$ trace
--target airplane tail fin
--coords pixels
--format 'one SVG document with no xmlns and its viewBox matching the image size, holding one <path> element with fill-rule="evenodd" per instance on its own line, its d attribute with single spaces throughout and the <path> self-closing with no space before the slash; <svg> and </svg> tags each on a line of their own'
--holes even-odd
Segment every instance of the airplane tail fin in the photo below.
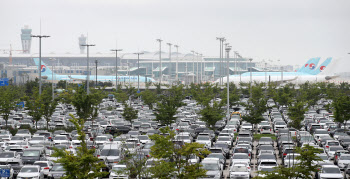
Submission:
<svg viewBox="0 0 350 179">
<path fill-rule="evenodd" d="M 39 58 L 33 58 L 34 61 L 36 66 L 38 67 L 39 70 L 40 68 L 42 76 L 47 76 L 52 75 L 53 72 L 52 72 L 50 68 L 49 69 L 43 61 L 41 61 L 41 66 L 39 69 Z"/>
<path fill-rule="evenodd" d="M 301 68 L 296 71 L 297 72 L 303 72 L 303 71 L 307 66 L 308 68 L 308 66 L 313 58 L 312 58 L 308 60 Z"/>
<path fill-rule="evenodd" d="M 320 66 L 319 66 L 310 74 L 315 75 L 316 75 L 320 73 L 325 70 L 327 66 L 331 63 L 332 59 L 332 57 L 327 58 Z"/>
<path fill-rule="evenodd" d="M 315 57 L 317 58 L 312 58 L 310 61 L 310 62 L 307 67 L 304 68 L 302 72 L 310 74 L 314 73 L 314 71 L 315 71 L 318 64 L 320 60 L 320 57 Z"/>
</svg>

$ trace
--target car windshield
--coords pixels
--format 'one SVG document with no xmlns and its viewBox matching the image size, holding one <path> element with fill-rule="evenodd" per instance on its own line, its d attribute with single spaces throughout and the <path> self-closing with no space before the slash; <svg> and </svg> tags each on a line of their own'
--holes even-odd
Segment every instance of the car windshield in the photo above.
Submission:
<svg viewBox="0 0 350 179">
<path fill-rule="evenodd" d="M 330 150 L 331 151 L 343 150 L 343 148 L 339 146 L 340 147 L 336 146 L 338 147 L 331 147 Z"/>
<path fill-rule="evenodd" d="M 317 132 L 316 130 L 314 134 L 328 134 L 328 131 L 324 130 L 318 130 Z"/>
<path fill-rule="evenodd" d="M 261 168 L 261 171 L 271 172 L 275 170 L 275 168 Z"/>
<path fill-rule="evenodd" d="M 260 145 L 259 150 L 274 150 L 273 146 L 261 146 Z"/>
<path fill-rule="evenodd" d="M 350 142 L 350 138 L 345 138 L 347 139 L 342 139 L 343 142 Z"/>
<path fill-rule="evenodd" d="M 28 157 L 39 156 L 40 155 L 40 151 L 39 151 L 28 150 L 24 151 L 23 155 L 24 157 Z"/>
<path fill-rule="evenodd" d="M 340 173 L 340 172 L 339 168 L 335 168 L 331 167 L 327 168 L 329 167 L 325 167 L 324 169 L 323 167 L 323 173 Z"/>
<path fill-rule="evenodd" d="M 107 141 L 108 140 L 107 137 L 103 136 L 104 137 L 96 137 L 95 141 Z"/>
<path fill-rule="evenodd" d="M 31 173 L 38 172 L 38 168 L 32 167 L 25 167 L 21 169 L 20 172 L 23 173 Z"/>
<path fill-rule="evenodd" d="M 207 158 L 215 158 L 224 159 L 225 158 L 222 154 L 216 153 L 212 153 L 208 155 Z"/>
<path fill-rule="evenodd" d="M 209 140 L 209 137 L 207 136 L 198 136 L 197 140 Z"/>
<path fill-rule="evenodd" d="M 13 158 L 14 157 L 14 153 L 12 152 L 3 152 L 5 153 L 0 153 L 0 158 Z"/>
<path fill-rule="evenodd" d="M 146 145 L 142 148 L 145 149 L 151 149 L 151 147 L 155 144 L 144 144 Z"/>
<path fill-rule="evenodd" d="M 248 155 L 234 155 L 233 154 L 232 159 L 249 159 Z"/>
<path fill-rule="evenodd" d="M 328 160 L 328 156 L 324 155 L 317 155 L 323 160 Z"/>
<path fill-rule="evenodd" d="M 273 155 L 261 155 L 260 154 L 259 159 L 275 159 L 275 156 Z"/>
<path fill-rule="evenodd" d="M 47 163 L 39 162 L 38 163 L 34 163 L 34 165 L 39 165 L 41 167 L 47 167 L 49 165 Z"/>
<path fill-rule="evenodd" d="M 54 165 L 51 170 L 52 171 L 65 171 L 63 167 L 64 166 L 58 165 Z"/>
<path fill-rule="evenodd" d="M 233 166 L 232 169 L 232 171 L 237 172 L 248 172 L 248 168 L 245 166 Z"/>
<path fill-rule="evenodd" d="M 348 155 L 341 155 L 340 158 L 340 160 L 350 160 L 350 156 Z"/>
<path fill-rule="evenodd" d="M 228 145 L 225 143 L 217 143 L 213 146 L 215 147 L 226 148 L 228 148 Z"/>
<path fill-rule="evenodd" d="M 102 150 L 100 155 L 103 156 L 119 156 L 119 150 L 115 149 L 104 149 Z"/>
<path fill-rule="evenodd" d="M 230 141 L 230 138 L 228 137 L 219 137 L 217 141 Z"/>
<path fill-rule="evenodd" d="M 328 142 L 328 145 L 331 146 L 335 146 L 339 145 L 339 142 Z"/>
<path fill-rule="evenodd" d="M 33 137 L 31 140 L 33 141 L 38 140 L 44 140 L 44 137 Z"/>
<path fill-rule="evenodd" d="M 218 169 L 218 165 L 214 163 L 202 163 L 203 170 L 204 169 L 210 171 L 217 171 Z"/>
<path fill-rule="evenodd" d="M 65 136 L 57 136 L 53 139 L 56 140 L 67 140 L 67 137 Z"/>
<path fill-rule="evenodd" d="M 187 136 L 176 136 L 176 139 L 189 139 L 191 137 Z"/>
<path fill-rule="evenodd" d="M 275 162 L 261 162 L 260 165 L 265 166 L 277 166 L 277 163 Z"/>
<path fill-rule="evenodd" d="M 244 148 L 236 148 L 235 150 L 234 148 L 234 153 L 248 153 L 248 149 Z"/>
<path fill-rule="evenodd" d="M 15 136 L 10 139 L 12 140 L 23 140 L 23 137 L 17 136 Z"/>
</svg>

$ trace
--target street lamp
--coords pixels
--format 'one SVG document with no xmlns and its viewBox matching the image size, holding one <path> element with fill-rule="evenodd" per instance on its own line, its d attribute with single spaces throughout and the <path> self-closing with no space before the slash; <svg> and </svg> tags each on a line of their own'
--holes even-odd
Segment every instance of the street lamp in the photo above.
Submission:
<svg viewBox="0 0 350 179">
<path fill-rule="evenodd" d="M 172 71 L 171 56 L 171 48 L 172 44 L 171 43 L 167 43 L 168 46 L 169 44 L 169 69 L 168 67 L 169 75 L 169 82 L 172 86 L 171 77 Z"/>
<path fill-rule="evenodd" d="M 118 51 L 122 51 L 122 49 L 113 49 L 110 51 L 115 51 L 116 53 L 116 63 L 115 67 L 116 73 L 116 91 L 118 88 L 117 89 L 118 86 L 118 69 L 117 65 L 118 61 Z"/>
<path fill-rule="evenodd" d="M 199 80 L 199 69 L 198 62 L 199 58 L 198 60 L 199 54 L 200 53 L 196 52 L 196 56 L 197 54 L 196 59 L 197 63 L 196 74 L 197 74 L 196 77 L 196 81 L 198 84 Z"/>
<path fill-rule="evenodd" d="M 178 45 L 174 45 L 174 47 L 175 47 L 177 52 L 176 53 L 176 80 L 178 83 L 178 50 L 179 46 Z"/>
<path fill-rule="evenodd" d="M 192 83 L 194 83 L 194 74 L 195 74 L 194 70 L 194 66 L 195 54 L 196 52 L 192 50 L 191 52 L 193 53 L 193 63 L 192 68 L 193 66 L 192 72 L 193 70 L 193 76 L 192 81 L 193 79 Z"/>
<path fill-rule="evenodd" d="M 52 63 L 52 101 L 54 101 L 54 84 L 53 82 L 54 78 L 54 74 L 53 76 L 54 72 L 54 61 L 57 59 L 53 58 L 50 58 L 50 60 Z"/>
<path fill-rule="evenodd" d="M 230 114 L 230 110 L 229 105 L 230 107 L 229 102 L 229 53 L 231 49 L 231 46 L 228 46 L 224 49 L 226 50 L 227 60 L 227 118 L 229 121 Z"/>
<path fill-rule="evenodd" d="M 30 37 L 39 38 L 39 68 L 38 66 L 39 70 L 39 95 L 41 95 L 42 89 L 42 85 L 41 74 L 42 70 L 41 67 L 42 69 L 41 60 L 41 39 L 43 38 L 47 38 L 51 36 L 43 35 L 33 35 Z"/>
<path fill-rule="evenodd" d="M 249 60 L 250 62 L 250 99 L 252 96 L 252 60 L 254 60 L 250 58 Z"/>
<path fill-rule="evenodd" d="M 139 56 L 145 53 L 139 52 L 137 53 L 133 53 L 136 54 L 138 57 L 138 74 L 137 72 L 138 76 L 138 94 L 140 92 L 139 85 L 139 76 L 140 78 L 139 73 Z"/>
<path fill-rule="evenodd" d="M 87 92 L 88 96 L 90 92 L 89 86 L 90 76 L 89 61 L 89 47 L 92 46 L 96 46 L 93 44 L 84 44 L 80 46 L 86 46 L 87 48 Z"/>
<path fill-rule="evenodd" d="M 164 40 L 160 39 L 156 39 L 159 43 L 159 56 L 160 64 L 159 75 L 160 81 L 159 79 L 159 84 L 161 84 L 162 80 L 162 66 L 161 51 L 161 42 Z"/>
<path fill-rule="evenodd" d="M 200 55 L 201 65 L 201 76 L 200 81 L 202 84 L 203 76 L 203 54 L 198 54 Z"/>
<path fill-rule="evenodd" d="M 223 83 L 221 76 L 222 78 L 222 66 L 223 50 L 223 43 L 226 39 L 223 37 L 215 37 L 217 38 L 215 39 L 220 41 L 220 54 L 219 59 L 220 57 L 219 68 L 219 75 L 220 83 L 218 84 L 222 85 Z"/>
</svg>

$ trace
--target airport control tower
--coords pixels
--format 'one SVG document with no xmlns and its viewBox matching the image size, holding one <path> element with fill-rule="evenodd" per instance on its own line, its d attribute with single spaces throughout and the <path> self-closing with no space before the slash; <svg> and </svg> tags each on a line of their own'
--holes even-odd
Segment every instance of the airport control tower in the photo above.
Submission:
<svg viewBox="0 0 350 179">
<path fill-rule="evenodd" d="M 80 54 L 85 54 L 85 50 L 86 46 L 82 46 L 82 45 L 86 45 L 86 40 L 87 38 L 82 34 L 79 38 L 79 42 Z"/>
<path fill-rule="evenodd" d="M 31 35 L 32 29 L 28 28 L 27 24 L 26 26 L 25 24 L 24 28 L 21 29 L 21 35 L 22 47 L 23 53 L 28 54 L 30 53 L 31 47 L 31 39 L 32 39 Z"/>
</svg>

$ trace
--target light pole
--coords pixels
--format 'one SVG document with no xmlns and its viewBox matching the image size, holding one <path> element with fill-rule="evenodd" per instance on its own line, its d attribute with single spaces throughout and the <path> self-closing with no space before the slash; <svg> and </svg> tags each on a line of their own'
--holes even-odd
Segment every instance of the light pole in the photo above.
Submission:
<svg viewBox="0 0 350 179">
<path fill-rule="evenodd" d="M 249 60 L 250 62 L 250 99 L 252 96 L 252 60 L 254 60 L 250 58 Z"/>
<path fill-rule="evenodd" d="M 156 39 L 159 43 L 159 57 L 160 63 L 159 76 L 159 80 L 160 78 L 159 83 L 160 85 L 162 81 L 162 66 L 161 51 L 161 45 L 162 39 Z"/>
<path fill-rule="evenodd" d="M 87 94 L 89 95 L 90 92 L 89 87 L 90 76 L 89 61 L 89 47 L 92 46 L 96 46 L 93 44 L 85 44 L 80 46 L 86 46 L 87 48 Z"/>
<path fill-rule="evenodd" d="M 265 84 L 267 87 L 267 63 L 265 61 Z"/>
<path fill-rule="evenodd" d="M 200 81 L 202 84 L 203 76 L 203 54 L 200 54 L 201 66 L 201 76 Z"/>
<path fill-rule="evenodd" d="M 51 36 L 43 35 L 33 35 L 30 37 L 39 38 L 39 68 L 38 66 L 39 70 L 38 68 L 39 72 L 39 95 L 41 95 L 42 89 L 42 85 L 41 74 L 42 70 L 41 67 L 42 69 L 41 60 L 41 39 L 43 38 L 47 38 Z"/>
<path fill-rule="evenodd" d="M 172 82 L 171 78 L 172 74 L 171 76 L 172 72 L 172 68 L 171 57 L 171 48 L 172 44 L 171 43 L 167 43 L 168 46 L 169 44 L 169 69 L 168 67 L 169 73 L 169 82 L 172 86 Z"/>
<path fill-rule="evenodd" d="M 115 67 L 116 73 L 116 91 L 118 88 L 118 69 L 117 65 L 118 61 L 118 51 L 122 51 L 122 49 L 113 49 L 110 51 L 115 51 L 116 53 L 116 63 Z"/>
<path fill-rule="evenodd" d="M 139 76 L 140 78 L 139 73 L 139 56 L 145 53 L 139 52 L 137 53 L 133 53 L 136 54 L 138 57 L 138 74 L 137 72 L 138 76 L 138 94 L 140 92 L 139 83 Z"/>
<path fill-rule="evenodd" d="M 199 58 L 198 60 L 199 54 L 200 53 L 196 52 L 196 56 L 197 54 L 196 59 L 197 62 L 196 75 L 197 73 L 196 78 L 196 82 L 199 83 L 199 66 L 198 62 Z"/>
<path fill-rule="evenodd" d="M 230 116 L 229 99 L 229 53 L 231 49 L 231 46 L 228 46 L 224 49 L 226 50 L 227 60 L 227 118 L 229 121 Z"/>
<path fill-rule="evenodd" d="M 174 46 L 176 49 L 176 80 L 178 83 L 178 50 L 179 46 L 178 45 L 174 45 Z"/>
<path fill-rule="evenodd" d="M 192 50 L 191 52 L 193 53 L 193 63 L 192 67 L 193 67 L 192 69 L 193 73 L 192 83 L 194 83 L 194 79 L 195 71 L 194 73 L 194 66 L 195 54 L 196 52 Z"/>
<path fill-rule="evenodd" d="M 96 58 L 95 63 L 96 70 L 95 73 L 96 73 L 95 80 L 95 89 L 97 86 L 97 80 L 98 70 L 97 66 L 98 68 L 98 61 Z"/>
<path fill-rule="evenodd" d="M 53 58 L 50 58 L 50 60 L 52 63 L 52 101 L 54 101 L 54 84 L 53 79 L 54 81 L 54 74 L 53 76 L 54 72 L 54 61 L 57 59 Z"/>
<path fill-rule="evenodd" d="M 215 37 L 217 38 L 215 39 L 220 41 L 220 54 L 219 59 L 220 57 L 219 66 L 219 75 L 220 83 L 218 84 L 222 85 L 223 84 L 222 75 L 222 65 L 223 49 L 223 43 L 225 40 L 225 38 L 223 37 Z"/>
</svg>

